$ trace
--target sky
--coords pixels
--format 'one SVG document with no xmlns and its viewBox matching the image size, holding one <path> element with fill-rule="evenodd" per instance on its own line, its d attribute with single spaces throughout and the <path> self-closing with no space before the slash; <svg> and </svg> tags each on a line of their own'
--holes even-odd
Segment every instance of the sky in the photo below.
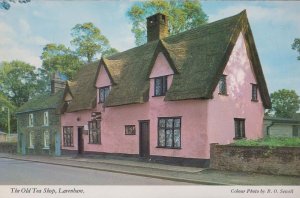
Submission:
<svg viewBox="0 0 300 198">
<path fill-rule="evenodd" d="M 109 39 L 111 46 L 121 51 L 135 47 L 134 36 L 131 32 L 131 24 L 129 19 L 126 14 L 127 10 L 136 2 L 127 0 L 120 1 L 114 0 L 83 0 L 79 1 L 39 0 L 32 0 L 27 4 L 13 4 L 8 11 L 0 9 L 0 62 L 4 61 L 21 60 L 40 68 L 42 62 L 40 59 L 43 47 L 48 43 L 57 43 L 69 46 L 71 38 L 70 33 L 72 27 L 79 23 L 91 22 L 101 29 L 101 33 Z M 280 89 L 294 89 L 300 96 L 300 61 L 296 59 L 299 54 L 290 48 L 295 38 L 300 38 L 300 1 L 201 1 L 202 7 L 204 11 L 209 17 L 209 22 L 211 22 L 234 15 L 246 9 L 250 24 L 269 91 L 271 93 Z"/>
</svg>

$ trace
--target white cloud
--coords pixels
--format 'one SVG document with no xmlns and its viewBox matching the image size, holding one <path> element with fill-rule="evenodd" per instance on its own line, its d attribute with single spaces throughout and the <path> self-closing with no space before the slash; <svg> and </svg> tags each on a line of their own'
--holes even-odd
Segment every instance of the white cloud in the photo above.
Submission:
<svg viewBox="0 0 300 198">
<path fill-rule="evenodd" d="M 19 20 L 19 26 L 20 30 L 22 33 L 23 34 L 29 34 L 31 33 L 31 29 L 29 23 L 25 20 L 22 18 L 20 19 Z"/>
</svg>

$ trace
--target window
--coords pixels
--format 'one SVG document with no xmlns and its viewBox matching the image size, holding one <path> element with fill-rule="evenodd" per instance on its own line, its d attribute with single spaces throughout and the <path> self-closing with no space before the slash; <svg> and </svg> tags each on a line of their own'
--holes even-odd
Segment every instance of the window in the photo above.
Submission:
<svg viewBox="0 0 300 198">
<path fill-rule="evenodd" d="M 245 119 L 237 118 L 234 119 L 235 125 L 235 139 L 238 139 L 245 138 Z"/>
<path fill-rule="evenodd" d="M 29 126 L 32 127 L 33 125 L 33 114 L 29 114 Z"/>
<path fill-rule="evenodd" d="M 50 132 L 46 131 L 44 133 L 44 148 L 49 148 L 49 144 L 50 140 L 49 142 L 50 138 L 49 133 Z"/>
<path fill-rule="evenodd" d="M 63 127 L 63 139 L 64 145 L 65 147 L 69 147 L 73 146 L 73 127 L 69 127 L 69 126 L 67 127 Z"/>
<path fill-rule="evenodd" d="M 48 112 L 44 112 L 44 126 L 48 126 L 48 120 L 49 122 L 48 116 Z"/>
<path fill-rule="evenodd" d="M 258 89 L 257 84 L 252 84 L 252 101 L 258 101 L 257 91 Z"/>
<path fill-rule="evenodd" d="M 135 135 L 136 134 L 136 130 L 135 125 L 125 125 L 125 135 Z"/>
<path fill-rule="evenodd" d="M 176 117 L 172 118 L 158 118 L 158 147 L 169 148 L 180 148 L 181 146 L 181 118 L 179 117 Z"/>
<path fill-rule="evenodd" d="M 30 132 L 29 135 L 29 146 L 30 148 L 34 148 L 34 132 Z"/>
<path fill-rule="evenodd" d="M 106 99 L 109 94 L 110 90 L 109 86 L 105 87 L 103 87 L 99 88 L 99 103 L 103 103 L 107 100 Z"/>
<path fill-rule="evenodd" d="M 164 76 L 160 77 L 154 78 L 155 85 L 154 86 L 154 96 L 164 96 L 166 94 L 167 90 L 167 76 Z"/>
<path fill-rule="evenodd" d="M 89 143 L 92 144 L 100 144 L 100 121 L 98 120 L 94 120 L 89 122 Z"/>
<path fill-rule="evenodd" d="M 219 85 L 219 94 L 223 95 L 227 95 L 227 90 L 226 79 L 226 75 L 222 75 L 220 78 Z"/>
</svg>

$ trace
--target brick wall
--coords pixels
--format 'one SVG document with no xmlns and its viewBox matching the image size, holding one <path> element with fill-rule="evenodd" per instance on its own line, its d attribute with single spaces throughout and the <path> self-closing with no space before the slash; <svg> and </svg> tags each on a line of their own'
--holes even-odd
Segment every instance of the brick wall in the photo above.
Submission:
<svg viewBox="0 0 300 198">
<path fill-rule="evenodd" d="M 27 113 L 18 114 L 17 118 L 18 122 L 18 132 L 20 138 L 22 133 L 25 138 L 26 144 L 26 154 L 35 154 L 54 155 L 55 153 L 55 133 L 60 132 L 60 115 L 56 113 L 56 109 L 50 109 L 46 110 L 43 110 L 31 112 L 30 113 L 32 113 L 34 117 L 33 126 L 29 128 L 29 113 Z M 45 149 L 44 146 L 44 131 L 48 131 L 50 136 L 50 138 L 49 149 Z M 29 135 L 30 131 L 34 133 L 34 148 L 29 148 Z M 44 112 L 48 111 L 49 126 L 44 126 Z M 18 152 L 21 153 L 21 140 L 19 140 L 18 148 Z"/>
<path fill-rule="evenodd" d="M 235 146 L 225 145 L 211 144 L 211 150 L 210 148 L 211 155 L 210 168 L 221 170 L 223 170 L 253 172 L 268 174 L 285 175 L 295 175 L 300 176 L 300 147 L 280 147 L 272 149 L 265 147 L 251 147 Z"/>
</svg>

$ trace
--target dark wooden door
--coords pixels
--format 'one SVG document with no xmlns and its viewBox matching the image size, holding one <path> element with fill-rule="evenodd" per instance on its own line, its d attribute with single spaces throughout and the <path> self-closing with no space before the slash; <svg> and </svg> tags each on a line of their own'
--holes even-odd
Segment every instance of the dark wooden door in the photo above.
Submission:
<svg viewBox="0 0 300 198">
<path fill-rule="evenodd" d="M 140 121 L 139 124 L 139 137 L 140 135 L 139 142 L 140 146 L 139 153 L 140 157 L 143 157 L 148 158 L 150 154 L 149 137 L 149 122 L 148 120 L 146 121 Z"/>
<path fill-rule="evenodd" d="M 84 151 L 84 146 L 83 131 L 83 127 L 78 127 L 78 154 L 82 154 Z"/>
</svg>

